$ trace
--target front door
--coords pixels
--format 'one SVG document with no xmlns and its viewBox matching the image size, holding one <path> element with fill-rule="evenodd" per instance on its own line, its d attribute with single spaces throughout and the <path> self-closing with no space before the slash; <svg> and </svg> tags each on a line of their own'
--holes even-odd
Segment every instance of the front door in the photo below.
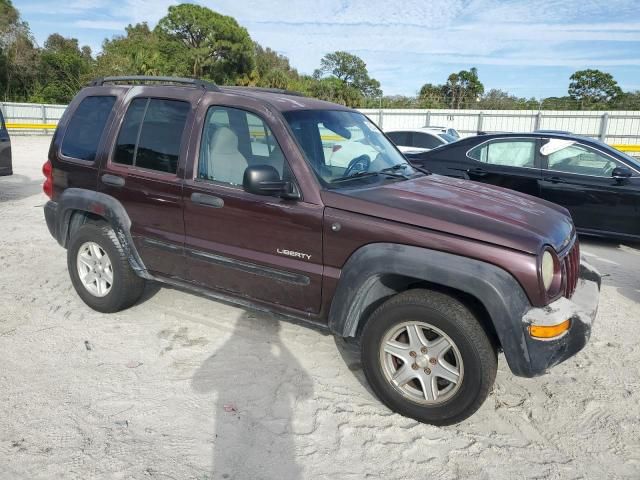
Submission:
<svg viewBox="0 0 640 480">
<path fill-rule="evenodd" d="M 543 172 L 541 182 L 541 194 L 542 198 L 566 207 L 570 212 L 577 228 L 587 232 L 606 232 L 627 235 L 640 235 L 640 177 L 635 171 L 633 177 L 626 179 L 616 179 L 612 177 L 613 169 L 624 164 L 607 154 L 582 144 L 564 141 L 558 144 L 558 148 L 548 149 L 549 154 L 543 157 Z"/>
<path fill-rule="evenodd" d="M 130 101 L 107 165 L 99 174 L 99 187 L 101 191 L 117 199 L 124 207 L 131 221 L 130 229 L 134 243 L 147 269 L 153 272 L 176 277 L 183 273 L 184 260 L 180 258 L 183 254 L 184 230 L 182 206 L 182 190 L 181 167 L 184 163 L 185 146 L 188 141 L 187 127 L 191 105 L 190 100 L 172 100 L 139 96 Z"/>
<path fill-rule="evenodd" d="M 299 200 L 287 200 L 274 196 L 265 196 L 246 193 L 242 187 L 245 168 L 254 165 L 271 165 L 279 172 L 282 178 L 296 183 L 279 144 L 267 122 L 261 114 L 238 108 L 213 105 L 207 108 L 198 156 L 192 177 L 185 180 L 184 196 L 185 248 L 188 269 L 186 278 L 190 281 L 252 299 L 285 306 L 310 313 L 318 312 L 320 308 L 322 273 L 322 206 Z"/>
</svg>

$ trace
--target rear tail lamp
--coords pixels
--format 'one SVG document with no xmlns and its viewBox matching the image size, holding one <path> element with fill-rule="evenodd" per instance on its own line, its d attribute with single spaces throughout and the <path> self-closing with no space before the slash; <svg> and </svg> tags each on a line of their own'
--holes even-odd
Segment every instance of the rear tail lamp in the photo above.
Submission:
<svg viewBox="0 0 640 480">
<path fill-rule="evenodd" d="M 49 160 L 42 166 L 42 171 L 45 178 L 43 185 L 43 190 L 46 195 L 51 199 L 53 195 L 53 176 L 52 172 L 53 170 L 51 162 Z"/>
</svg>

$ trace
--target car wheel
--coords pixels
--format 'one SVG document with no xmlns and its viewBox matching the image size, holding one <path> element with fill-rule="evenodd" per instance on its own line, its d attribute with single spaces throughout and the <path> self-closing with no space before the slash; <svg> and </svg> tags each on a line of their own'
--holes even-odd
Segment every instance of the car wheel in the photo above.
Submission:
<svg viewBox="0 0 640 480">
<path fill-rule="evenodd" d="M 106 313 L 116 312 L 132 306 L 140 297 L 146 282 L 133 271 L 123 250 L 113 230 L 105 223 L 84 223 L 71 238 L 67 253 L 67 264 L 72 283 L 77 293 L 88 306 L 95 310 Z"/>
<path fill-rule="evenodd" d="M 494 382 L 497 368 L 497 352 L 475 315 L 458 300 L 440 292 L 425 290 L 411 290 L 395 295 L 377 308 L 364 326 L 361 342 L 362 365 L 366 376 L 374 392 L 393 411 L 421 422 L 437 425 L 448 425 L 462 421 L 474 413 L 484 402 Z"/>
</svg>

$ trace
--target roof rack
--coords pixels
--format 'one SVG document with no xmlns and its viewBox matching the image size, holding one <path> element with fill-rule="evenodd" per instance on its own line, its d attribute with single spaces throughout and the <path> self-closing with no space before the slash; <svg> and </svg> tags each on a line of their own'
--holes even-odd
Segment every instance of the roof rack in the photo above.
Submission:
<svg viewBox="0 0 640 480">
<path fill-rule="evenodd" d="M 260 87 L 248 86 L 225 86 L 224 89 L 227 90 L 243 90 L 260 92 L 284 94 L 294 96 L 305 97 L 306 95 L 300 92 L 283 89 L 275 88 Z"/>
<path fill-rule="evenodd" d="M 212 91 L 220 91 L 219 87 L 214 83 L 197 79 L 179 77 L 157 76 L 140 76 L 134 75 L 132 76 L 115 76 L 101 77 L 94 80 L 88 85 L 93 86 L 101 86 L 106 83 L 129 82 L 127 83 L 140 82 L 156 82 L 168 84 L 183 84 L 190 85 Z"/>
</svg>

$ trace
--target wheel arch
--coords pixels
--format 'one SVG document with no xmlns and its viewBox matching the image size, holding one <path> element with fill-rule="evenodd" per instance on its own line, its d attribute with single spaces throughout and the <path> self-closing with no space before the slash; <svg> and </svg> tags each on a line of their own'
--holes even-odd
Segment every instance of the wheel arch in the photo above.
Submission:
<svg viewBox="0 0 640 480">
<path fill-rule="evenodd" d="M 104 193 L 78 188 L 67 188 L 57 200 L 57 206 L 55 232 L 56 239 L 60 245 L 66 248 L 72 235 L 80 226 L 89 221 L 103 221 L 111 226 L 120 244 L 127 256 L 129 263 L 136 274 L 142 278 L 152 279 L 137 251 L 130 232 L 131 221 L 124 207 L 117 199 Z"/>
<path fill-rule="evenodd" d="M 389 297 L 412 288 L 423 288 L 441 291 L 455 297 L 467 306 L 476 316 L 492 341 L 503 349 L 513 372 L 524 371 L 529 362 L 521 320 L 522 316 L 530 306 L 528 298 L 515 278 L 505 270 L 488 263 L 453 254 L 419 247 L 384 243 L 368 244 L 357 250 L 345 264 L 329 311 L 329 328 L 334 334 L 344 337 L 356 337 L 374 310 Z"/>
</svg>

